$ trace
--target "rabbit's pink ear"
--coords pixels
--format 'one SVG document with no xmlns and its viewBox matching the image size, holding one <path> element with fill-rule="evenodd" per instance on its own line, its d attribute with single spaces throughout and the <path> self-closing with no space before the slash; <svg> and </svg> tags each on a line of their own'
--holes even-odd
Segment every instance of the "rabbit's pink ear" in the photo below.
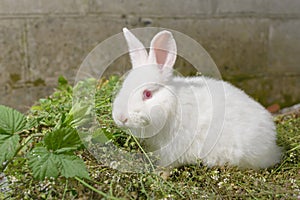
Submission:
<svg viewBox="0 0 300 200">
<path fill-rule="evenodd" d="M 123 28 L 123 33 L 127 42 L 130 56 L 133 68 L 141 66 L 146 64 L 148 58 L 148 54 L 143 44 L 126 28 Z"/>
<path fill-rule="evenodd" d="M 154 37 L 151 42 L 149 56 L 149 62 L 154 62 L 156 63 L 162 68 L 166 67 L 173 68 L 174 62 L 175 64 L 177 54 L 177 50 L 176 43 L 173 37 L 171 32 L 167 31 L 162 31 L 157 34 Z"/>
</svg>

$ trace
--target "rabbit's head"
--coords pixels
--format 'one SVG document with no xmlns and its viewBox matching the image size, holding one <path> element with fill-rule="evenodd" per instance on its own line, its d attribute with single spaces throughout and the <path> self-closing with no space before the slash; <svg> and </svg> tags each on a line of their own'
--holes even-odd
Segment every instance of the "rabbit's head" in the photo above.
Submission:
<svg viewBox="0 0 300 200">
<path fill-rule="evenodd" d="M 113 118 L 117 125 L 132 128 L 161 128 L 166 121 L 170 112 L 174 111 L 176 100 L 173 87 L 170 83 L 173 78 L 173 66 L 175 62 L 177 50 L 175 41 L 172 35 L 169 31 L 162 31 L 155 35 L 151 42 L 150 47 L 149 54 L 143 45 L 128 29 L 124 28 L 123 32 L 127 42 L 132 65 L 132 69 L 128 74 L 124 81 L 122 86 L 113 103 Z"/>
</svg>

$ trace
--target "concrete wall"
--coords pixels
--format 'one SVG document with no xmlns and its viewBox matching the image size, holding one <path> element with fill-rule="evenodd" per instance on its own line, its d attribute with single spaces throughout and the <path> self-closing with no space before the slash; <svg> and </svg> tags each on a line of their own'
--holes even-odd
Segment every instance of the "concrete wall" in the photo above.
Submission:
<svg viewBox="0 0 300 200">
<path fill-rule="evenodd" d="M 36 100 L 52 93 L 59 75 L 63 75 L 72 81 L 79 66 L 87 54 L 99 43 L 113 34 L 119 33 L 124 26 L 130 28 L 150 26 L 157 26 L 173 29 L 189 35 L 200 43 L 211 55 L 222 72 L 223 78 L 242 88 L 265 105 L 277 103 L 283 106 L 300 102 L 300 0 L 187 0 L 183 1 L 175 0 L 35 0 L 28 1 L 20 0 L 0 0 L 0 103 L 14 107 L 25 112 Z"/>
</svg>

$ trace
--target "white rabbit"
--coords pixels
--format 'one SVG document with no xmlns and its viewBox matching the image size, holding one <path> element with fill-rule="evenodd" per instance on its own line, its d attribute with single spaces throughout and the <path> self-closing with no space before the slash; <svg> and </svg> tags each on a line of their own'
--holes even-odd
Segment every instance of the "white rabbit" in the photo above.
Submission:
<svg viewBox="0 0 300 200">
<path fill-rule="evenodd" d="M 135 135 L 143 139 L 146 150 L 154 153 L 159 156 L 159 166 L 166 166 L 175 167 L 188 164 L 196 164 L 199 159 L 207 166 L 212 166 L 228 164 L 245 168 L 265 168 L 280 162 L 281 148 L 276 145 L 276 135 L 275 126 L 271 115 L 261 105 L 239 89 L 226 82 L 202 76 L 198 77 L 179 77 L 173 75 L 173 68 L 176 58 L 177 49 L 175 41 L 170 31 L 162 31 L 155 35 L 151 42 L 149 56 L 143 44 L 125 27 L 123 32 L 129 47 L 129 52 L 133 68 L 126 77 L 119 92 L 113 102 L 113 118 L 117 125 L 130 128 Z"/>
</svg>

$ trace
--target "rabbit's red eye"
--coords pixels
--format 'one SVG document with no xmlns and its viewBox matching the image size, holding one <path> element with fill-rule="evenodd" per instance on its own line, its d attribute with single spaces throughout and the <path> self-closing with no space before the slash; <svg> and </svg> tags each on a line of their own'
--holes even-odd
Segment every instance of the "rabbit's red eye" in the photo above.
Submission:
<svg viewBox="0 0 300 200">
<path fill-rule="evenodd" d="M 152 92 L 149 90 L 144 90 L 143 93 L 143 100 L 150 99 L 152 96 Z"/>
</svg>

